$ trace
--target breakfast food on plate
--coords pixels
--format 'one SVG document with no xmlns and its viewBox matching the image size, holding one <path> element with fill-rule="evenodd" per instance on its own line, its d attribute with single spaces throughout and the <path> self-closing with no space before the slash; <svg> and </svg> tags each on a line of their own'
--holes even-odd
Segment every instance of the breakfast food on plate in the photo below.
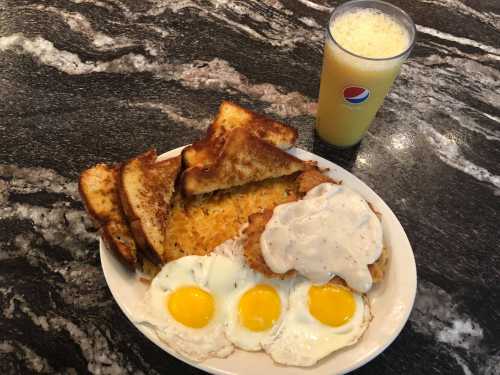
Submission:
<svg viewBox="0 0 500 375">
<path fill-rule="evenodd" d="M 268 266 L 263 257 L 260 245 L 260 240 L 262 233 L 265 229 L 267 223 L 273 215 L 273 211 L 271 209 L 267 209 L 260 213 L 255 213 L 249 216 L 248 221 L 248 225 L 244 230 L 245 237 L 244 256 L 247 264 L 256 271 L 268 277 L 275 278 L 280 278 L 284 279 L 295 275 L 295 270 L 290 270 L 285 273 L 278 274 L 273 272 Z"/>
<path fill-rule="evenodd" d="M 160 262 L 164 249 L 164 239 L 166 226 L 170 210 L 171 202 L 174 192 L 174 185 L 181 166 L 180 156 L 162 161 L 156 161 L 157 155 L 155 150 L 151 150 L 124 163 L 120 168 L 119 191 L 122 206 L 126 215 L 136 242 L 146 255 L 156 261 Z"/>
<path fill-rule="evenodd" d="M 306 193 L 313 188 L 319 185 L 319 184 L 328 182 L 336 184 L 340 183 L 327 176 L 322 173 L 319 168 L 317 168 L 315 164 L 309 164 L 307 170 L 299 175 L 297 179 L 299 193 Z"/>
<path fill-rule="evenodd" d="M 332 284 L 317 285 L 301 277 L 294 285 L 288 299 L 289 307 L 277 335 L 264 344 L 264 349 L 277 363 L 296 366 L 311 366 L 334 351 L 353 344 L 357 342 L 366 329 L 371 319 L 369 306 L 365 298 L 340 285 Z"/>
<path fill-rule="evenodd" d="M 227 135 L 224 143 L 219 153 L 213 162 L 206 167 L 196 166 L 189 168 L 182 173 L 181 182 L 184 193 L 188 195 L 201 194 L 242 185 L 248 183 L 288 175 L 307 168 L 304 162 L 253 135 L 244 128 L 236 128 Z"/>
<path fill-rule="evenodd" d="M 229 340 L 237 347 L 249 351 L 260 351 L 266 342 L 272 341 L 282 323 L 288 308 L 288 298 L 290 290 L 290 283 L 279 280 L 271 280 L 258 273 L 251 270 L 247 267 L 242 267 L 242 275 L 236 283 L 236 289 L 229 299 L 229 309 L 225 332 Z"/>
<path fill-rule="evenodd" d="M 119 167 L 103 164 L 99 164 L 81 173 L 79 181 L 79 190 L 86 208 L 88 212 L 95 221 L 101 230 L 101 235 L 106 244 L 106 246 L 116 252 L 121 260 L 132 266 L 137 263 L 137 247 L 125 218 L 120 202 L 118 190 Z"/>
<path fill-rule="evenodd" d="M 224 334 L 224 327 L 228 312 L 227 305 L 228 297 L 235 289 L 234 282 L 239 276 L 240 266 L 226 257 L 218 256 L 187 256 L 165 265 L 159 274 L 155 277 L 143 302 L 139 304 L 138 313 L 134 318 L 138 324 L 146 324 L 153 328 L 159 337 L 179 353 L 194 360 L 200 361 L 210 357 L 225 357 L 233 352 L 234 347 Z"/>
<path fill-rule="evenodd" d="M 371 318 L 370 308 L 366 298 L 336 283 L 314 284 L 301 276 L 288 280 L 269 279 L 249 268 L 238 254 L 240 250 L 236 240 L 231 242 L 223 252 L 217 252 L 204 256 L 187 256 L 168 263 L 155 278 L 143 301 L 139 301 L 133 310 L 132 317 L 134 323 L 150 327 L 159 338 L 179 353 L 193 360 L 201 361 L 211 357 L 226 357 L 233 352 L 234 347 L 249 351 L 265 350 L 277 363 L 296 366 L 311 366 L 334 351 L 356 343 L 366 329 Z"/>
<path fill-rule="evenodd" d="M 289 284 L 267 279 L 249 269 L 241 260 L 217 254 L 212 254 L 207 256 L 187 256 L 167 264 L 155 278 L 144 300 L 137 304 L 134 315 L 134 322 L 152 327 L 158 336 L 178 352 L 191 359 L 202 360 L 211 357 L 225 357 L 232 353 L 234 346 L 251 351 L 261 350 L 263 342 L 268 342 L 276 333 L 287 311 L 289 290 Z"/>
<path fill-rule="evenodd" d="M 192 360 L 201 361 L 211 357 L 227 357 L 237 348 L 249 351 L 263 350 L 277 363 L 294 366 L 311 366 L 334 351 L 356 343 L 367 328 L 371 319 L 370 307 L 365 293 L 384 277 L 389 251 L 384 247 L 380 214 L 363 197 L 340 182 L 332 179 L 313 162 L 301 160 L 282 150 L 293 146 L 297 136 L 296 130 L 228 102 L 223 103 L 205 138 L 184 149 L 181 155 L 159 162 L 155 151 L 149 151 L 115 167 L 100 164 L 83 172 L 80 179 L 80 192 L 90 215 L 98 222 L 107 247 L 114 250 L 129 264 L 139 268 L 153 279 L 146 294 L 132 314 L 134 322 L 151 328 L 161 340 L 178 353 Z"/>
<path fill-rule="evenodd" d="M 245 234 L 244 249 L 244 257 L 248 266 L 262 274 L 270 278 L 277 278 L 286 279 L 296 274 L 296 270 L 290 270 L 284 273 L 276 273 L 271 270 L 267 264 L 262 254 L 261 245 L 261 236 L 265 229 L 267 224 L 273 215 L 273 211 L 268 209 L 260 213 L 256 213 L 249 216 L 248 221 L 248 225 L 243 232 Z M 386 247 L 383 247 L 380 257 L 373 263 L 368 265 L 368 269 L 370 273 L 373 283 L 377 283 L 382 281 L 387 264 L 388 256 L 388 251 Z M 337 275 L 329 281 L 342 285 L 346 285 L 345 281 Z"/>
<path fill-rule="evenodd" d="M 237 128 L 241 128 L 245 129 L 255 136 L 275 145 L 282 149 L 287 149 L 293 146 L 297 138 L 297 131 L 293 128 L 273 120 L 241 107 L 236 104 L 229 101 L 223 101 L 220 106 L 218 114 L 210 127 L 209 127 L 207 136 L 203 139 L 194 143 L 183 150 L 183 160 L 186 167 L 199 166 L 206 166 L 212 162 L 218 154 L 224 142 L 225 135 Z"/>
</svg>

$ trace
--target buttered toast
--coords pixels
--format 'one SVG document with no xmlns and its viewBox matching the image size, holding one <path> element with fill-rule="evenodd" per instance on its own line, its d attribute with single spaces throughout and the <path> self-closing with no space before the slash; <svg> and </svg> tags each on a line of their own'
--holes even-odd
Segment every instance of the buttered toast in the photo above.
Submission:
<svg viewBox="0 0 500 375">
<path fill-rule="evenodd" d="M 82 172 L 79 179 L 79 190 L 85 206 L 88 212 L 95 221 L 100 229 L 102 237 L 108 248 L 112 249 L 118 254 L 120 259 L 133 266 L 137 263 L 137 247 L 126 221 L 124 213 L 121 207 L 118 190 L 119 166 L 111 166 L 104 164 L 99 164 Z"/>
<path fill-rule="evenodd" d="M 206 137 L 183 150 L 183 162 L 186 167 L 198 166 L 203 167 L 207 166 L 215 160 L 223 145 L 226 134 L 237 128 L 242 128 L 247 130 L 253 135 L 266 141 L 282 149 L 287 149 L 293 146 L 297 138 L 297 131 L 293 128 L 261 115 L 244 108 L 230 101 L 223 101 L 220 106 L 219 111 L 214 121 L 208 130 Z"/>
<path fill-rule="evenodd" d="M 122 206 L 128 221 L 135 240 L 138 245 L 152 261 L 160 262 L 164 248 L 164 236 L 173 196 L 176 179 L 181 166 L 181 156 L 158 162 L 156 160 L 157 156 L 156 151 L 151 150 L 126 162 L 120 167 L 119 194 Z"/>
<path fill-rule="evenodd" d="M 244 128 L 236 128 L 229 133 L 219 154 L 213 163 L 206 167 L 197 166 L 185 169 L 181 178 L 181 186 L 186 195 L 193 195 L 202 194 L 243 185 L 252 182 L 289 175 L 306 169 L 306 164 L 301 160 L 291 155 L 269 143 L 253 135 Z"/>
</svg>

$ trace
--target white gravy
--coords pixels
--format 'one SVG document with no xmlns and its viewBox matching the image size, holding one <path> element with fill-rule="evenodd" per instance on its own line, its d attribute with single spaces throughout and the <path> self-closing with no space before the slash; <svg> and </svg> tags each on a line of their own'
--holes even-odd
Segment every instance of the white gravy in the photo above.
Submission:
<svg viewBox="0 0 500 375">
<path fill-rule="evenodd" d="M 277 206 L 260 239 L 263 257 L 272 271 L 278 273 L 285 273 L 292 268 L 315 283 L 326 283 L 337 275 L 344 279 L 351 288 L 362 293 L 367 292 L 372 287 L 372 278 L 367 266 L 379 258 L 382 251 L 382 227 L 380 221 L 363 198 L 359 194 L 344 186 L 330 183 L 323 183 L 309 191 L 302 200 Z"/>
</svg>

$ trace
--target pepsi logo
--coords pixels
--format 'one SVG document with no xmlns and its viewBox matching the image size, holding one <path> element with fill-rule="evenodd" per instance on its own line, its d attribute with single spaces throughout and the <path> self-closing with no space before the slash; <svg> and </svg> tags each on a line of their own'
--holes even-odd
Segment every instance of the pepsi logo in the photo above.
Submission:
<svg viewBox="0 0 500 375">
<path fill-rule="evenodd" d="M 352 104 L 359 104 L 365 102 L 368 98 L 370 94 L 369 90 L 362 87 L 354 86 L 349 86 L 344 89 L 343 93 L 344 99 L 348 102 Z"/>
</svg>

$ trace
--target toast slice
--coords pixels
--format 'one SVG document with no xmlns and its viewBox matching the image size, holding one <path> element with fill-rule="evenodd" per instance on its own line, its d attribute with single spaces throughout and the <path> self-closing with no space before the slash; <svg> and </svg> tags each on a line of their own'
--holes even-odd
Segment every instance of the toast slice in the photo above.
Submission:
<svg viewBox="0 0 500 375">
<path fill-rule="evenodd" d="M 183 154 L 183 162 L 187 167 L 198 166 L 206 166 L 214 161 L 223 144 L 223 138 L 229 132 L 237 128 L 243 128 L 248 130 L 251 134 L 268 142 L 282 149 L 288 149 L 294 145 L 298 135 L 296 130 L 293 128 L 244 108 L 230 101 L 223 101 L 220 106 L 219 111 L 214 121 L 208 130 L 206 138 L 184 149 Z"/>
<path fill-rule="evenodd" d="M 97 224 L 107 248 L 115 252 L 127 264 L 133 266 L 137 263 L 137 247 L 126 221 L 124 213 L 121 207 L 118 190 L 119 166 L 111 166 L 104 164 L 99 164 L 82 172 L 79 179 L 79 191 L 87 211 Z"/>
<path fill-rule="evenodd" d="M 101 228 L 101 236 L 107 248 L 120 255 L 126 262 L 132 266 L 136 266 L 138 262 L 137 246 L 135 242 L 132 234 L 125 220 L 121 221 L 109 221 Z"/>
<path fill-rule="evenodd" d="M 156 162 L 157 155 L 155 150 L 151 150 L 124 163 L 120 169 L 119 188 L 119 194 L 122 206 L 129 223 L 134 239 L 141 250 L 154 262 L 160 262 L 164 247 L 164 236 L 167 220 L 170 213 L 171 203 L 174 192 L 175 182 L 181 166 L 181 156 Z"/>
<path fill-rule="evenodd" d="M 102 225 L 109 221 L 119 221 L 124 217 L 121 208 L 117 188 L 119 166 L 111 166 L 104 164 L 97 164 L 81 173 L 79 180 L 79 191 L 84 203 L 86 209 L 93 219 L 100 225 Z"/>
<path fill-rule="evenodd" d="M 229 133 L 219 154 L 213 163 L 207 167 L 194 166 L 184 171 L 181 182 L 183 190 L 186 195 L 197 195 L 234 187 L 257 181 L 289 175 L 306 169 L 307 165 L 301 160 L 291 155 L 269 143 L 253 135 L 244 128 L 236 128 Z"/>
<path fill-rule="evenodd" d="M 196 142 L 191 145 L 184 148 L 182 152 L 183 163 L 186 168 L 190 168 L 195 166 L 202 167 L 206 167 L 213 163 L 217 157 L 221 150 L 223 146 L 225 141 L 225 136 L 220 136 L 222 137 L 212 138 L 208 137 Z"/>
</svg>

